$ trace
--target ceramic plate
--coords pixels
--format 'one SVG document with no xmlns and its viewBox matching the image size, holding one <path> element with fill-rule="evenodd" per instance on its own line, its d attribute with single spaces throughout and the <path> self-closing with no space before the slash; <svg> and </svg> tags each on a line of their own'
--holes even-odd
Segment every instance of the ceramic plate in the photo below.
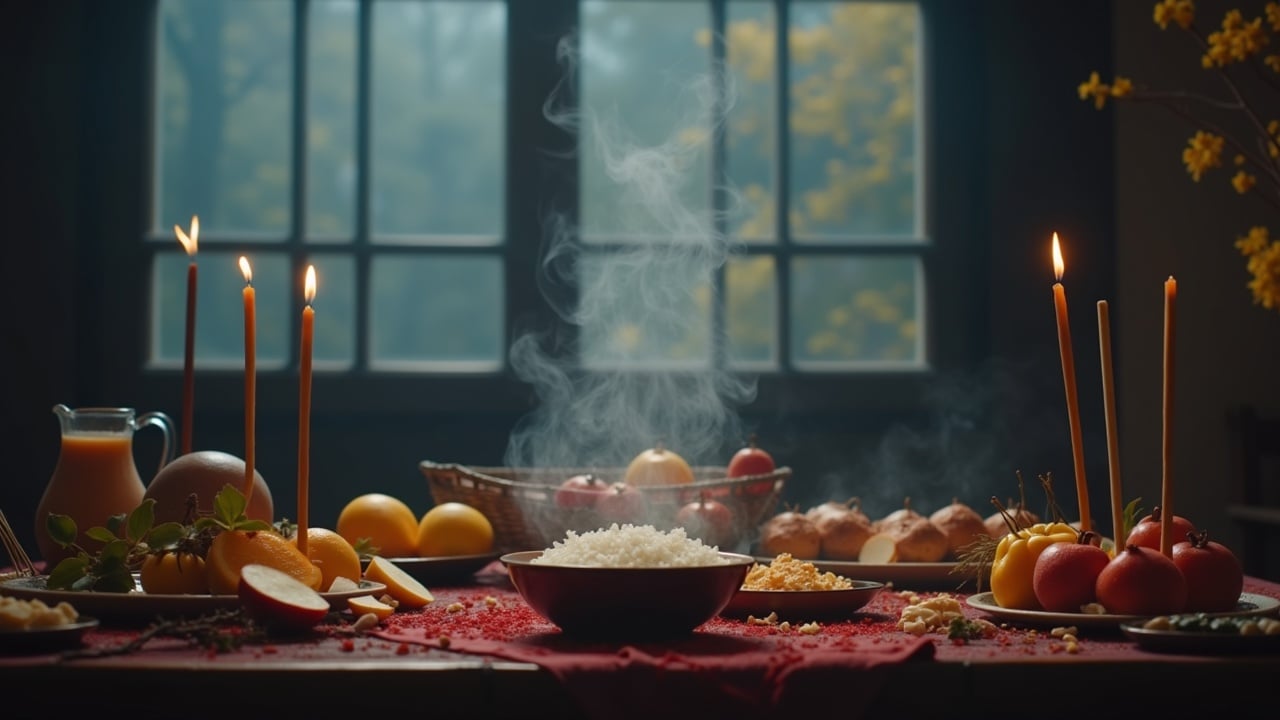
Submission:
<svg viewBox="0 0 1280 720">
<path fill-rule="evenodd" d="M 1145 620 L 1120 623 L 1122 632 L 1144 649 L 1165 652 L 1200 654 L 1239 653 L 1258 652 L 1280 653 L 1280 635 L 1241 635 L 1237 633 L 1199 632 L 1168 629 L 1164 630 L 1147 629 L 1142 626 Z"/>
<path fill-rule="evenodd" d="M 199 615 L 222 609 L 236 609 L 241 605 L 237 595 L 205 595 L 149 594 L 141 591 L 140 585 L 134 592 L 124 593 L 60 590 L 47 589 L 47 575 L 12 579 L 0 582 L 0 594 L 27 599 L 40 599 L 50 606 L 62 601 L 68 602 L 80 613 L 117 621 L 134 621 L 149 622 L 160 616 L 178 617 Z M 346 600 L 352 597 L 371 594 L 376 596 L 386 589 L 385 584 L 362 579 L 357 590 L 321 593 L 334 610 L 344 610 L 347 606 Z"/>
<path fill-rule="evenodd" d="M 1147 616 L 1108 614 L 1061 613 L 1003 608 L 995 603 L 992 593 L 985 592 L 970 596 L 967 600 L 968 605 L 1008 621 L 1034 625 L 1042 625 L 1115 628 L 1125 622 L 1144 620 Z M 1220 613 L 1207 613 L 1212 616 L 1222 616 L 1235 615 L 1242 616 L 1271 614 L 1280 605 L 1280 601 L 1267 596 L 1242 592 L 1236 610 Z"/>
<path fill-rule="evenodd" d="M 51 652 L 81 646 L 83 636 L 86 631 L 99 625 L 99 621 L 94 618 L 81 615 L 75 622 L 54 626 L 0 631 L 0 655 L 11 654 Z"/>
<path fill-rule="evenodd" d="M 763 618 L 776 611 L 779 621 L 789 621 L 794 624 L 818 620 L 832 620 L 849 618 L 873 599 L 884 586 L 883 582 L 853 581 L 854 588 L 849 589 L 800 591 L 770 590 L 738 590 L 719 615 L 744 619 L 749 615 Z"/>
<path fill-rule="evenodd" d="M 953 562 L 923 563 L 900 563 L 874 564 L 849 561 L 809 560 L 821 572 L 832 572 L 850 579 L 892 584 L 896 589 L 945 590 L 957 591 L 966 585 L 973 586 L 975 578 L 970 575 L 962 575 L 957 569 L 960 564 Z M 757 555 L 756 561 L 763 564 L 771 563 L 775 558 Z"/>
<path fill-rule="evenodd" d="M 391 563 L 404 570 L 420 582 L 427 585 L 463 582 L 501 556 L 501 552 L 484 554 L 444 557 L 413 557 L 387 558 Z"/>
</svg>

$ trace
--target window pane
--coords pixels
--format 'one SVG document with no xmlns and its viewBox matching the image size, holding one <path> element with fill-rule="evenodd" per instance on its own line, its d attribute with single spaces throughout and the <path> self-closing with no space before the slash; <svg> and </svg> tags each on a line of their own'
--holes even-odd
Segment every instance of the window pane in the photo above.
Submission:
<svg viewBox="0 0 1280 720">
<path fill-rule="evenodd" d="M 729 78 L 734 89 L 733 103 L 726 119 L 726 173 L 733 192 L 728 214 L 730 233 L 746 241 L 770 241 L 776 239 L 776 191 L 774 183 L 776 163 L 776 24 L 770 2 L 736 2 L 728 5 L 726 46 Z"/>
<path fill-rule="evenodd" d="M 775 260 L 770 254 L 731 260 L 726 267 L 725 281 L 726 289 L 726 322 L 730 363 L 740 366 L 775 366 L 777 359 L 777 293 Z"/>
<path fill-rule="evenodd" d="M 710 109 L 714 97 L 710 75 L 710 51 L 697 41 L 709 29 L 709 5 L 705 3 L 583 1 L 582 5 L 581 88 L 583 111 L 581 134 L 581 220 L 584 238 L 619 235 L 705 240 L 710 237 L 709 196 Z"/>
<path fill-rule="evenodd" d="M 408 1 L 373 4 L 372 157 L 371 215 L 374 234 L 482 234 L 494 241 L 503 233 L 506 75 L 505 60 L 506 9 L 503 2 L 429 2 Z"/>
<path fill-rule="evenodd" d="M 815 240 L 832 240 L 832 236 L 900 236 L 905 240 L 919 235 L 917 76 L 919 13 L 915 3 L 836 3 L 792 3 L 789 43 L 791 61 L 790 92 L 790 124 L 792 201 L 789 220 L 793 235 Z"/>
<path fill-rule="evenodd" d="M 914 257 L 879 257 L 871 258 L 806 256 L 793 259 L 791 319 L 792 323 L 791 352 L 794 365 L 808 369 L 843 369 L 860 365 L 875 367 L 920 367 L 923 363 L 923 349 L 919 330 L 924 325 L 920 260 Z"/>
<path fill-rule="evenodd" d="M 231 231 L 284 233 L 289 228 L 291 145 L 289 141 L 292 28 L 292 4 L 211 0 L 163 0 L 160 7 L 158 49 L 156 213 L 153 224 L 158 232 L 199 214 L 203 228 L 212 233 Z"/>
<path fill-rule="evenodd" d="M 195 370 L 244 368 L 244 319 L 243 290 L 245 283 L 238 264 L 239 254 L 202 250 L 196 254 L 197 280 Z M 278 369 L 284 367 L 290 346 L 298 341 L 288 337 L 290 324 L 287 316 L 295 284 L 290 281 L 287 256 L 282 254 L 256 253 L 246 255 L 251 264 L 256 303 L 256 362 L 259 369 Z M 184 351 L 187 269 L 191 259 L 180 251 L 156 253 L 152 283 L 151 362 L 162 367 L 182 367 Z"/>
<path fill-rule="evenodd" d="M 355 232 L 356 167 L 355 155 L 357 4 L 354 0 L 321 0 L 310 5 L 308 58 L 307 119 L 307 237 L 309 241 L 350 240 Z M 316 337 L 318 355 L 321 340 Z"/>
<path fill-rule="evenodd" d="M 348 255 L 328 254 L 307 259 L 316 267 L 316 296 L 312 306 L 315 311 L 313 358 L 316 368 L 335 369 L 352 367 L 355 358 L 354 333 L 356 325 L 355 308 L 355 268 L 354 259 Z M 304 275 L 300 275 L 294 287 L 302 288 Z"/>
<path fill-rule="evenodd" d="M 705 367 L 709 361 L 710 287 L 706 270 L 677 253 L 654 256 L 644 250 L 593 255 L 581 260 L 580 318 L 584 363 L 589 366 L 602 366 L 659 365 Z"/>
<path fill-rule="evenodd" d="M 371 289 L 371 365 L 377 370 L 426 370 L 452 365 L 467 369 L 493 369 L 501 366 L 504 334 L 503 288 L 504 280 L 501 261 L 497 256 L 378 256 L 372 260 Z"/>
</svg>

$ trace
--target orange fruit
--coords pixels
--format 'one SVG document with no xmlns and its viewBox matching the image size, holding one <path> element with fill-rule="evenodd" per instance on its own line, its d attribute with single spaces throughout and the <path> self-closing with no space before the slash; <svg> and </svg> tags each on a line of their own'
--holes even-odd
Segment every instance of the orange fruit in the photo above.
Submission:
<svg viewBox="0 0 1280 720">
<path fill-rule="evenodd" d="M 424 585 L 407 572 L 384 557 L 376 556 L 370 559 L 365 575 L 367 579 L 385 584 L 387 593 L 406 609 L 420 608 L 434 601 L 434 596 Z"/>
<path fill-rule="evenodd" d="M 489 520 L 476 508 L 457 502 L 447 502 L 434 507 L 425 514 L 417 528 L 417 551 L 423 557 L 470 555 L 492 552 L 494 544 L 494 530 Z"/>
<path fill-rule="evenodd" d="M 208 582 L 205 560 L 198 555 L 190 553 L 165 553 L 161 555 L 148 555 L 144 560 L 140 570 L 140 580 L 143 590 L 149 594 L 208 594 Z"/>
<path fill-rule="evenodd" d="M 353 545 L 364 539 L 377 549 L 377 554 L 387 557 L 412 557 L 417 553 L 418 520 L 416 514 L 400 499 L 381 493 L 368 493 L 354 498 L 340 512 L 336 525 L 336 532 Z"/>
<path fill-rule="evenodd" d="M 214 594 L 237 594 L 241 569 L 247 564 L 262 564 L 279 570 L 297 579 L 317 591 L 321 586 L 322 572 L 292 541 L 275 532 L 269 531 L 235 531 L 227 530 L 218 534 L 212 542 L 206 558 L 209 591 Z"/>
<path fill-rule="evenodd" d="M 630 462 L 624 474 L 624 482 L 634 486 L 657 486 L 690 484 L 695 481 L 694 472 L 685 459 L 678 454 L 659 444 L 642 452 Z"/>
<path fill-rule="evenodd" d="M 312 527 L 307 529 L 307 548 L 306 553 L 311 562 L 319 568 L 322 574 L 320 588 L 329 589 L 336 577 L 343 577 L 359 583 L 361 575 L 361 565 L 358 554 L 350 542 L 337 533 L 329 529 Z"/>
</svg>

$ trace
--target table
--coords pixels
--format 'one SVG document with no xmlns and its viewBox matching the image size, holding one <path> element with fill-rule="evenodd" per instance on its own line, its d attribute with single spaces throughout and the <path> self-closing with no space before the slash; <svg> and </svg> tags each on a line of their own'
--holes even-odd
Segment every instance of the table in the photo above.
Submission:
<svg viewBox="0 0 1280 720">
<path fill-rule="evenodd" d="M 140 652 L 124 656 L 62 660 L 55 654 L 0 657 L 7 717 L 30 717 L 81 710 L 107 716 L 123 710 L 137 717 L 228 717 L 279 712 L 285 716 L 442 717 L 446 711 L 460 717 L 587 717 L 579 692 L 538 664 L 463 653 L 441 648 L 435 634 L 440 624 L 494 610 L 483 601 L 488 597 L 520 623 L 531 613 L 500 573 L 487 571 L 470 584 L 432 589 L 438 599 L 421 613 L 407 614 L 378 637 L 349 635 L 335 625 L 300 640 L 251 645 L 223 654 L 192 647 L 178 639 L 153 640 Z M 1148 718 L 1241 716 L 1262 707 L 1261 717 L 1275 716 L 1280 654 L 1185 655 L 1147 652 L 1115 632 L 1081 630 L 1080 653 L 1068 654 L 1060 640 L 1008 626 L 996 638 L 958 645 L 942 636 L 929 636 L 930 651 L 912 659 L 828 676 L 823 703 L 835 717 L 951 717 L 1016 718 L 1129 716 Z M 907 592 L 891 588 L 881 593 L 843 632 L 861 642 L 908 643 L 913 639 L 895 628 Z M 675 665 L 633 687 L 622 685 L 608 717 L 651 717 L 645 703 L 663 704 L 664 691 L 695 681 L 703 670 Z M 733 702 L 688 704 L 669 697 L 672 716 L 716 717 Z M 136 630 L 100 628 L 85 635 L 88 646 L 105 646 L 134 637 Z M 1245 591 L 1280 598 L 1280 585 L 1249 577 Z M 716 619 L 699 633 L 744 633 L 741 622 Z M 843 707 L 841 697 L 864 699 L 864 709 Z M 457 613 L 446 610 L 454 601 L 470 605 Z M 770 717 L 769 708 L 758 707 L 758 717 Z M 982 613 L 966 607 L 966 616 L 983 617 Z M 797 653 L 808 652 L 797 639 Z M 833 639 L 841 632 L 829 626 Z"/>
</svg>

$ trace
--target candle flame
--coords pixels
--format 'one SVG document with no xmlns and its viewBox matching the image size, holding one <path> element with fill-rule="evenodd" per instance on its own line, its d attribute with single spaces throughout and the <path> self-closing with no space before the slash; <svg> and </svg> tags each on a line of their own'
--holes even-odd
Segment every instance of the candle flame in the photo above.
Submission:
<svg viewBox="0 0 1280 720">
<path fill-rule="evenodd" d="M 194 256 L 197 251 L 197 243 L 199 228 L 198 217 L 193 215 L 191 223 L 191 230 L 189 235 L 178 225 L 174 225 L 175 234 L 186 252 L 190 256 Z"/>
<path fill-rule="evenodd" d="M 306 272 L 304 288 L 304 298 L 307 305 L 311 305 L 314 301 L 316 293 L 316 275 L 314 265 L 309 265 Z"/>
<path fill-rule="evenodd" d="M 1052 238 L 1052 246 L 1053 264 L 1056 280 L 1061 281 L 1063 276 L 1065 267 L 1059 241 L 1058 235 L 1055 231 Z"/>
<path fill-rule="evenodd" d="M 252 271 L 249 262 L 245 256 L 241 256 L 239 259 L 239 266 L 247 285 L 252 285 Z"/>
</svg>

